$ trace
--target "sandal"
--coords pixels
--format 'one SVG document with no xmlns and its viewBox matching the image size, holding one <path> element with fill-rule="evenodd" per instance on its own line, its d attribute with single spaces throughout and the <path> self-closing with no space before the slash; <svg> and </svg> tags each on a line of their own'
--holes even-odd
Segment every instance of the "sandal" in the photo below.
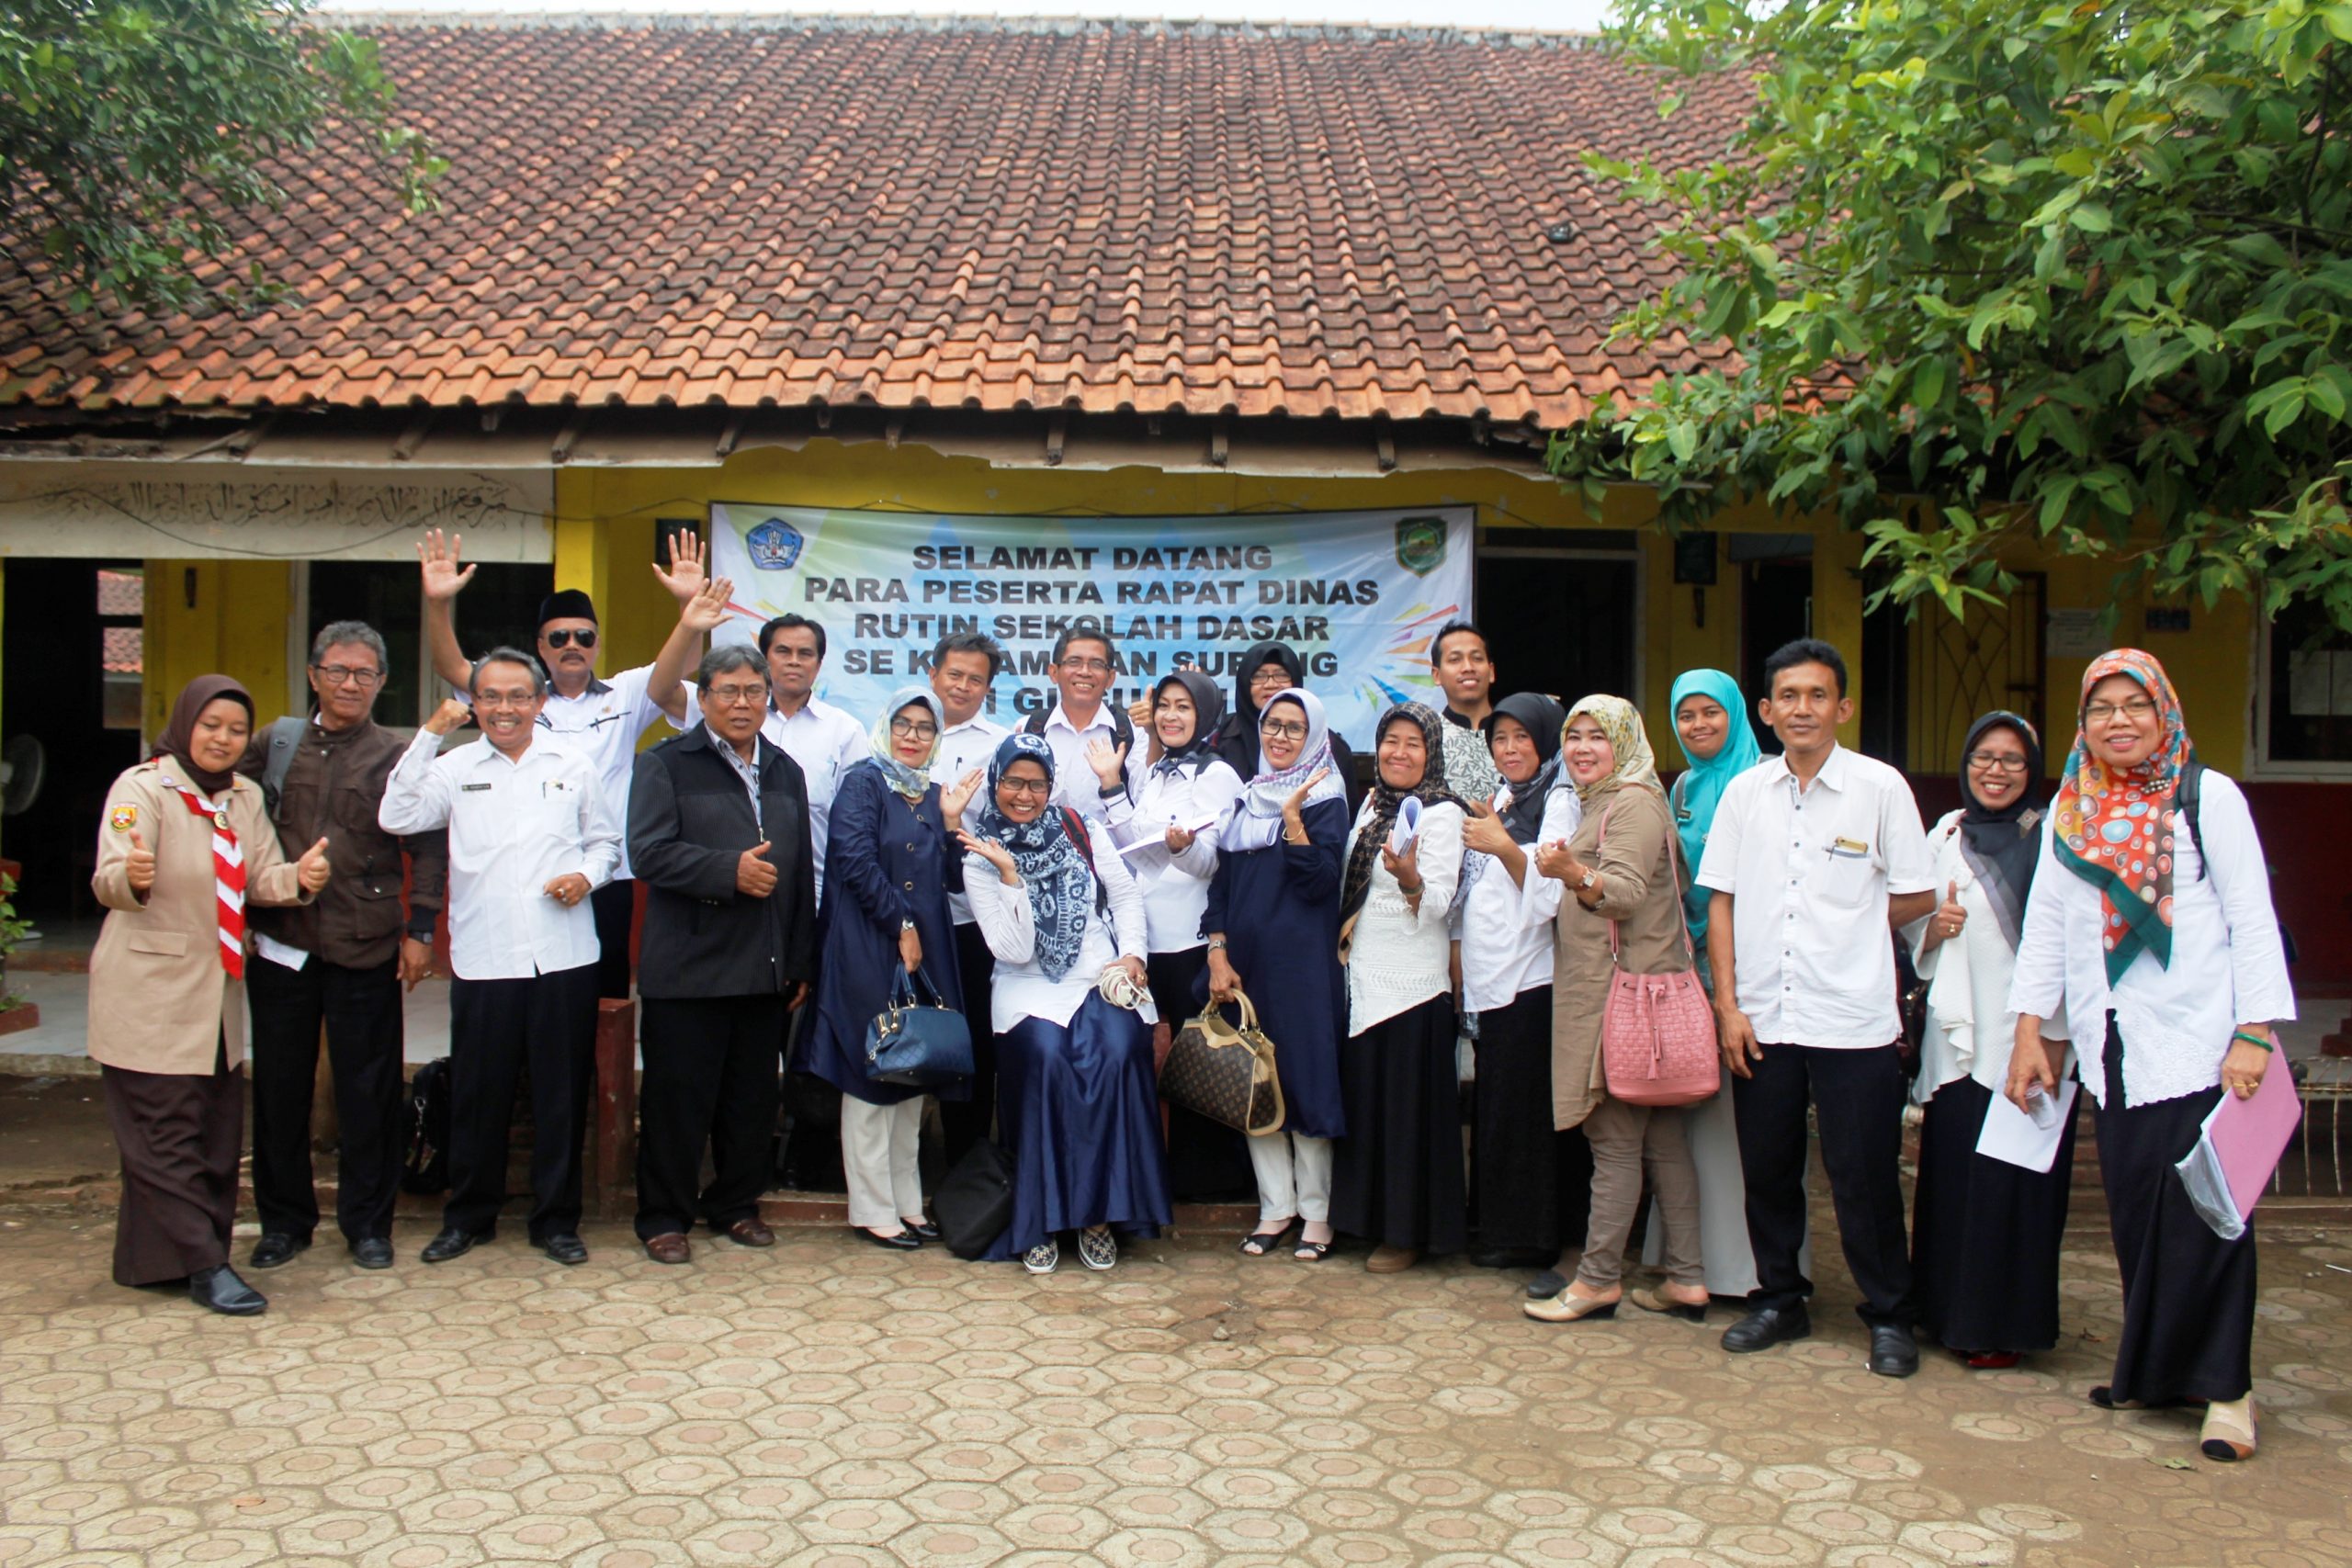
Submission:
<svg viewBox="0 0 2352 1568">
<path fill-rule="evenodd" d="M 1275 1230 L 1256 1232 L 1243 1238 L 1237 1249 L 1246 1257 L 1263 1257 L 1281 1246 L 1299 1222 L 1295 1218 L 1283 1222 Z"/>
<path fill-rule="evenodd" d="M 1306 1240 L 1302 1238 L 1295 1249 L 1294 1256 L 1296 1259 L 1309 1261 L 1321 1261 L 1329 1255 L 1335 1244 L 1332 1239 L 1317 1242 Z"/>
</svg>

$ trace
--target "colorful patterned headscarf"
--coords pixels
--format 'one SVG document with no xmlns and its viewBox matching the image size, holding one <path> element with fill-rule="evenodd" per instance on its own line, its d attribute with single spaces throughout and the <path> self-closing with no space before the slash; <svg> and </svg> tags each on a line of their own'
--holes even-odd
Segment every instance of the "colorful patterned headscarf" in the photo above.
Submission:
<svg viewBox="0 0 2352 1568">
<path fill-rule="evenodd" d="M 1419 799 L 1424 807 L 1448 803 L 1467 810 L 1461 798 L 1447 787 L 1444 773 L 1443 738 L 1447 726 L 1435 711 L 1418 702 L 1396 704 L 1385 712 L 1375 727 L 1374 752 L 1387 731 L 1397 723 L 1411 723 L 1423 736 L 1426 761 L 1420 778 L 1409 787 L 1391 787 L 1376 770 L 1367 799 L 1370 816 L 1362 828 L 1346 863 L 1340 914 L 1343 923 L 1363 906 L 1382 847 L 1386 845 L 1403 801 L 1408 797 Z"/>
<path fill-rule="evenodd" d="M 1327 775 L 1308 793 L 1302 807 L 1326 800 L 1346 798 L 1329 740 L 1327 718 L 1320 700 L 1301 686 L 1277 692 L 1265 705 L 1269 713 L 1277 703 L 1296 707 L 1307 728 L 1298 758 L 1290 767 L 1268 771 L 1261 750 L 1261 770 L 1253 775 L 1230 811 L 1221 837 L 1220 850 L 1227 852 L 1246 852 L 1270 847 L 1283 835 L 1283 808 L 1288 798 L 1319 769 Z M 1252 738 L 1262 718 L 1252 720 Z"/>
<path fill-rule="evenodd" d="M 1566 745 L 1566 731 L 1578 716 L 1589 716 L 1598 723 L 1611 744 L 1614 764 L 1612 772 L 1589 784 L 1576 784 L 1572 772 L 1563 771 L 1589 811 L 1593 803 L 1629 786 L 1661 790 L 1653 753 L 1640 714 L 1630 703 L 1621 697 L 1599 694 L 1581 698 L 1571 709 L 1562 728 L 1563 750 Z"/>
<path fill-rule="evenodd" d="M 937 755 L 941 736 L 946 728 L 940 701 L 928 687 L 910 685 L 896 690 L 869 732 L 871 754 L 892 791 L 919 806 L 932 786 L 928 770 Z M 933 741 L 922 764 L 912 766 L 898 761 L 890 725 L 905 709 L 915 705 L 928 710 L 934 727 Z"/>
<path fill-rule="evenodd" d="M 1033 915 L 1035 963 L 1049 980 L 1060 981 L 1074 964 L 1081 948 L 1092 889 L 1092 873 L 1083 852 L 1066 829 L 1062 810 L 1049 800 L 1038 818 L 1026 824 L 1015 823 L 997 806 L 997 788 L 1012 764 L 1025 760 L 1040 765 L 1049 784 L 1055 776 L 1055 753 L 1044 738 L 1017 731 L 1002 741 L 989 763 L 984 795 L 974 808 L 972 836 L 1000 842 L 1010 852 L 1024 886 Z"/>
<path fill-rule="evenodd" d="M 2173 804 L 2183 769 L 2196 758 L 2177 694 L 2158 660 L 2142 650 L 2121 648 L 2098 656 L 2084 673 L 2078 707 L 2078 731 L 2052 810 L 2056 853 L 2068 869 L 2096 886 L 2101 893 L 2102 938 L 2108 983 L 2115 985 L 2143 949 L 2168 967 L 2172 933 L 2176 814 Z M 2099 682 L 2116 674 L 2130 678 L 2154 704 L 2161 728 L 2157 748 L 2145 761 L 2130 769 L 2113 769 L 2092 754 L 2083 725 L 2091 693 Z"/>
</svg>

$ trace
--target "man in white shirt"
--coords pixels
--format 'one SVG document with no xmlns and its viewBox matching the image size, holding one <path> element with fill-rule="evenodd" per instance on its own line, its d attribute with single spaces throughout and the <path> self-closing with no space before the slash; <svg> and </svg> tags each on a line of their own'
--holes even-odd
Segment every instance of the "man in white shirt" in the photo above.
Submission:
<svg viewBox="0 0 2352 1568">
<path fill-rule="evenodd" d="M 931 776 L 947 789 L 974 768 L 985 769 L 1010 729 L 985 716 L 984 708 L 995 678 L 1002 671 L 1006 656 L 992 637 L 977 631 L 958 631 L 943 636 L 932 653 L 931 683 L 943 706 L 945 722 Z M 966 1014 L 973 1042 L 976 1070 L 968 1100 L 940 1103 L 946 1158 L 951 1167 L 975 1143 L 987 1136 L 993 1122 L 996 1078 L 990 986 L 995 964 L 965 893 L 952 891 L 949 897 Z"/>
<path fill-rule="evenodd" d="M 509 1129 L 519 1072 L 527 1059 L 534 1110 L 530 1239 L 559 1264 L 581 1264 L 582 1147 L 594 1080 L 598 938 L 588 899 L 613 876 L 623 846 L 593 764 L 537 725 L 548 696 L 546 676 L 529 654 L 501 648 L 483 657 L 471 672 L 472 705 L 447 699 L 424 725 L 390 773 L 378 817 L 385 831 L 406 834 L 447 828 L 451 955 L 451 1190 L 441 1229 L 421 1254 L 427 1264 L 454 1258 L 493 1234 L 505 1190 Z M 480 722 L 484 739 L 441 754 L 441 739 L 470 717 Z"/>
<path fill-rule="evenodd" d="M 1098 628 L 1074 627 L 1064 631 L 1057 640 L 1048 673 L 1058 698 L 1046 712 L 1030 716 L 1024 729 L 1046 739 L 1054 751 L 1056 789 L 1053 804 L 1069 808 L 1094 823 L 1103 821 L 1110 801 L 1126 794 L 1126 766 L 1134 743 L 1133 723 L 1126 712 L 1105 701 L 1115 675 L 1116 653 L 1109 634 Z M 1099 740 L 1104 749 L 1101 766 L 1090 750 Z"/>
<path fill-rule="evenodd" d="M 671 537 L 672 569 L 652 565 L 654 575 L 681 604 L 681 617 L 652 664 L 622 671 L 605 682 L 594 675 L 599 627 L 592 597 L 579 590 L 560 590 L 542 601 L 537 622 L 537 658 L 551 687 L 537 722 L 541 728 L 563 739 L 595 769 L 607 807 L 617 822 L 625 822 L 637 743 L 662 712 L 649 694 L 674 686 L 700 656 L 704 636 L 722 622 L 732 583 L 707 581 L 700 540 L 689 532 Z M 454 600 L 471 579 L 477 567 L 459 567 L 461 539 L 432 530 L 420 544 L 424 631 L 437 675 L 463 694 L 471 670 L 454 628 Z M 635 887 L 624 848 L 616 874 L 595 892 L 591 906 L 600 946 L 598 995 L 624 999 L 629 993 Z"/>
<path fill-rule="evenodd" d="M 1863 1298 L 1858 1312 L 1871 1329 L 1871 1371 L 1907 1377 L 1918 1367 L 1898 1164 L 1905 1089 L 1894 1043 L 1899 1035 L 1891 933 L 1934 907 L 1932 863 L 1912 791 L 1895 769 L 1838 747 L 1835 728 L 1853 716 L 1842 657 L 1827 644 L 1809 637 L 1785 645 L 1767 660 L 1764 716 L 1785 748 L 1725 787 L 1696 880 L 1712 890 L 1708 938 L 1722 1046 L 1730 1073 L 1758 1284 L 1747 1314 L 1723 1336 L 1726 1350 L 1751 1352 L 1811 1333 L 1799 1254 L 1806 1235 L 1807 1104 L 1815 1107 L 1845 1257 Z"/>
</svg>

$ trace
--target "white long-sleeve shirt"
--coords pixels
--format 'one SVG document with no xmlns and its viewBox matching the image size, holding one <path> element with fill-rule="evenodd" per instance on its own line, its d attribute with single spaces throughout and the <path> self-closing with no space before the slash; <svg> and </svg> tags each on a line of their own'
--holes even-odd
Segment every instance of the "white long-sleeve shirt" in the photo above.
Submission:
<svg viewBox="0 0 2352 1568">
<path fill-rule="evenodd" d="M 967 890 L 983 936 L 996 960 L 992 986 L 992 1027 L 1000 1035 L 1034 1016 L 1065 1027 L 1098 983 L 1103 969 L 1123 957 L 1148 957 L 1147 920 L 1141 893 L 1122 862 L 1098 830 L 1093 839 L 1094 871 L 1108 904 L 1108 923 L 1097 913 L 1091 887 L 1085 895 L 1085 927 L 1079 954 L 1061 980 L 1050 979 L 1036 964 L 1034 917 L 1026 886 L 1005 885 L 997 867 L 977 854 L 967 853 L 965 863 Z M 1138 1012 L 1147 1022 L 1157 1022 L 1158 1015 L 1148 992 Z"/>
<path fill-rule="evenodd" d="M 1122 796 L 1108 803 L 1107 820 L 1114 844 L 1122 848 L 1149 840 L 1151 845 L 1123 857 L 1143 893 L 1151 953 L 1177 953 L 1201 946 L 1205 939 L 1200 928 L 1218 855 L 1220 825 L 1244 787 L 1238 774 L 1224 761 L 1213 759 L 1202 767 L 1163 770 L 1137 767 L 1134 797 Z M 1164 846 L 1169 827 L 1197 822 L 1204 817 L 1214 818 L 1183 852 L 1172 854 Z"/>
<path fill-rule="evenodd" d="M 1566 885 L 1535 870 L 1536 845 L 1569 840 L 1581 823 L 1581 804 L 1572 790 L 1553 790 L 1544 804 L 1536 843 L 1521 847 L 1528 861 L 1521 884 L 1514 885 L 1507 869 L 1494 857 L 1465 851 L 1465 862 L 1486 861 L 1463 901 L 1460 921 L 1462 984 L 1464 1011 L 1482 1012 L 1507 1008 L 1521 993 L 1553 985 L 1556 938 L 1555 923 Z M 1492 802 L 1498 813 L 1506 808 L 1510 799 L 1508 785 Z"/>
<path fill-rule="evenodd" d="M 579 695 L 568 698 L 550 687 L 537 722 L 537 731 L 587 760 L 596 773 L 602 795 L 616 822 L 625 825 L 638 744 L 646 730 L 665 715 L 648 699 L 651 664 L 618 671 L 608 680 L 594 678 Z M 624 878 L 631 875 L 624 842 L 615 876 Z M 470 694 L 458 689 L 453 694 L 470 705 Z M 700 714 L 693 713 L 692 722 L 700 723 Z"/>
<path fill-rule="evenodd" d="M 594 888 L 613 879 L 623 842 L 591 761 L 538 729 L 520 758 L 510 760 L 484 739 L 439 754 L 442 737 L 421 728 L 390 775 L 379 814 L 380 826 L 395 834 L 448 828 L 448 909 L 453 968 L 467 980 L 525 978 L 595 964 L 600 951 L 589 902 L 562 905 L 544 892 L 548 882 L 577 872 Z"/>
<path fill-rule="evenodd" d="M 1350 1037 L 1452 989 L 1450 910 L 1462 869 L 1464 814 L 1458 806 L 1442 804 L 1423 809 L 1419 818 L 1418 864 L 1423 886 L 1417 907 L 1407 900 L 1393 874 L 1377 859 L 1373 863 L 1368 893 L 1354 925 L 1346 964 Z M 1373 804 L 1368 797 L 1349 834 L 1349 855 L 1371 816 Z"/>
<path fill-rule="evenodd" d="M 984 771 L 1011 730 L 978 713 L 961 724 L 951 724 L 942 731 L 937 750 L 931 766 L 931 777 L 944 792 L 953 789 L 964 774 L 976 767 Z M 957 925 L 971 924 L 974 919 L 967 895 L 961 892 L 950 892 L 949 902 L 953 922 Z"/>
<path fill-rule="evenodd" d="M 2079 1075 L 2087 1091 L 2104 1106 L 2106 1014 L 2112 1010 L 2123 1043 L 2126 1105 L 2138 1107 L 2214 1088 L 2233 1034 L 2240 1023 L 2288 1021 L 2297 1016 L 2260 842 L 2244 795 L 2234 781 L 2210 770 L 2201 776 L 2199 822 L 2205 852 L 2201 856 L 2185 819 L 2175 832 L 2172 943 L 2168 967 L 2143 949 L 2111 989 L 2107 980 L 2100 891 L 2059 859 L 2054 835 L 2047 836 L 2028 908 L 2007 1004 L 2010 1012 L 2050 1018 L 2064 1012 L 2080 1061 Z"/>
</svg>

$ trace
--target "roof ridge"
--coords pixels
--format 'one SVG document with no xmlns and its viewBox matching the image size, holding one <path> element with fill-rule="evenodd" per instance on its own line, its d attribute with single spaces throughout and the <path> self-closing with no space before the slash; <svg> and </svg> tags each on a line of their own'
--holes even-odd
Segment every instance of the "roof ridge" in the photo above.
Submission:
<svg viewBox="0 0 2352 1568">
<path fill-rule="evenodd" d="M 869 14 L 710 11 L 550 10 L 484 11 L 394 7 L 335 7 L 311 12 L 315 24 L 352 29 L 539 30 L 786 31 L 866 33 L 960 33 L 1066 36 L 1102 34 L 1197 39 L 1217 37 L 1353 41 L 1389 39 L 1522 48 L 1591 48 L 1606 42 L 1598 32 L 1396 23 L 1257 21 L 1241 18 L 1192 17 L 1162 18 L 873 13 Z"/>
</svg>

